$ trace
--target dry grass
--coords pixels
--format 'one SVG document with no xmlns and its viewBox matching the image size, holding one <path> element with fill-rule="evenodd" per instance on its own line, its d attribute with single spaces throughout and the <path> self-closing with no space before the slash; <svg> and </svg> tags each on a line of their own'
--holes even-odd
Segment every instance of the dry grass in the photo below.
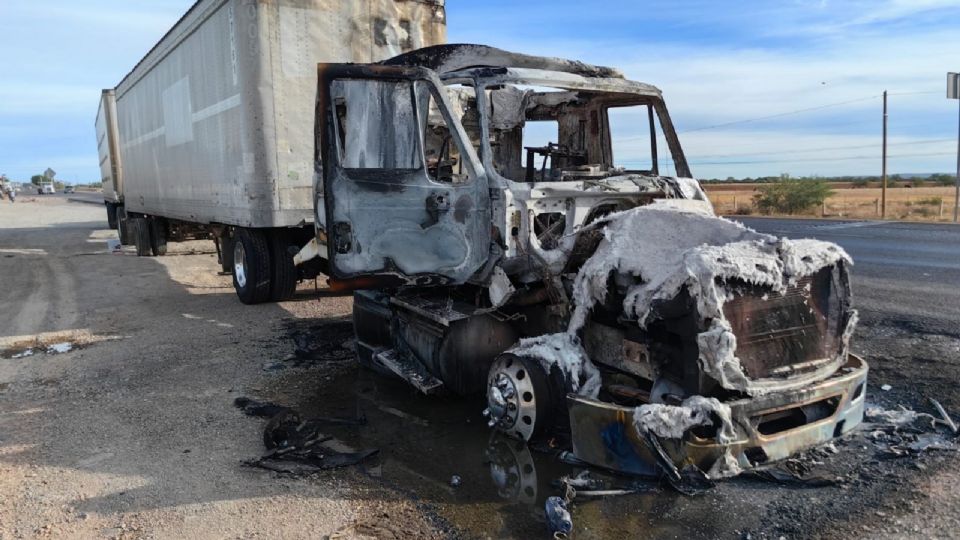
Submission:
<svg viewBox="0 0 960 540">
<path fill-rule="evenodd" d="M 952 221 L 955 193 L 955 187 L 932 186 L 911 188 L 899 187 L 887 189 L 887 218 L 898 220 L 925 221 Z M 834 187 L 835 194 L 826 201 L 825 205 L 805 215 L 817 217 L 845 217 L 867 219 L 877 219 L 881 218 L 880 203 L 882 192 L 880 188 L 862 188 Z M 732 186 L 728 184 L 715 186 L 706 185 L 705 189 L 715 207 L 718 214 L 754 214 L 759 213 L 753 205 L 752 197 L 755 193 L 756 185 Z"/>
</svg>

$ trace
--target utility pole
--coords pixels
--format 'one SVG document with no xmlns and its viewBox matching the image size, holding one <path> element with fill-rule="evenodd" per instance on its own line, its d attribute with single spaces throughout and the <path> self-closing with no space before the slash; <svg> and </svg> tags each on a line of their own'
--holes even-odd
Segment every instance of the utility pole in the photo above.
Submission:
<svg viewBox="0 0 960 540">
<path fill-rule="evenodd" d="M 886 219 L 886 206 L 887 184 L 887 142 L 888 122 L 887 91 L 883 91 L 883 124 L 882 147 L 882 186 L 881 209 L 881 218 Z"/>
<path fill-rule="evenodd" d="M 958 222 L 960 218 L 960 109 L 958 109 L 958 143 L 957 166 L 957 170 L 955 194 L 954 217 L 954 222 Z M 957 99 L 960 104 L 960 74 L 952 72 L 948 74 L 948 84 L 947 95 L 948 99 Z"/>
</svg>

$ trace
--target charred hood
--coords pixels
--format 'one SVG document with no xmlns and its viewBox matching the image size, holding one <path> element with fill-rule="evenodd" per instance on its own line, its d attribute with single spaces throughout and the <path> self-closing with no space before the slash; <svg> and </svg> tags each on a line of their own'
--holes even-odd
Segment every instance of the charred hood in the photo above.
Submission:
<svg viewBox="0 0 960 540">
<path fill-rule="evenodd" d="M 593 254 L 579 270 L 573 286 L 575 310 L 568 330 L 573 334 L 603 310 L 656 343 L 654 362 L 660 374 L 683 382 L 685 365 L 707 376 L 711 383 L 688 389 L 700 393 L 710 388 L 756 395 L 796 387 L 831 375 L 846 358 L 849 339 L 856 322 L 856 312 L 850 308 L 850 289 L 846 267 L 853 262 L 838 245 L 815 240 L 790 240 L 759 233 L 723 218 L 656 204 L 608 216 L 594 226 L 603 233 Z"/>
<path fill-rule="evenodd" d="M 472 68 L 484 67 L 503 68 L 523 68 L 562 72 L 588 77 L 613 78 L 623 78 L 623 73 L 614 68 L 591 65 L 578 61 L 549 57 L 543 57 L 511 52 L 489 46 L 469 44 L 447 44 L 427 47 L 396 56 L 380 63 L 384 65 L 417 66 L 431 69 L 441 74 Z"/>
</svg>

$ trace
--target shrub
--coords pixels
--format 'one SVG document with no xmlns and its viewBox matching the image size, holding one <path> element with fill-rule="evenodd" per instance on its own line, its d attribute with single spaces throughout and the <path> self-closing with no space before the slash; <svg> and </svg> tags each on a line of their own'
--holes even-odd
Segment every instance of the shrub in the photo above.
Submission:
<svg viewBox="0 0 960 540">
<path fill-rule="evenodd" d="M 860 178 L 857 178 L 852 181 L 853 188 L 865 188 L 869 187 L 869 179 L 864 177 Z"/>
<path fill-rule="evenodd" d="M 942 197 L 938 196 L 934 196 L 932 197 L 922 198 L 915 201 L 916 204 L 923 205 L 927 205 L 936 206 L 940 205 L 943 201 Z"/>
<path fill-rule="evenodd" d="M 764 214 L 778 213 L 795 214 L 808 211 L 823 203 L 834 192 L 825 180 L 809 180 L 785 178 L 759 187 L 753 198 L 755 206 Z"/>
<path fill-rule="evenodd" d="M 752 206 L 740 206 L 736 209 L 735 214 L 738 215 L 751 215 L 753 214 L 753 210 Z"/>
<path fill-rule="evenodd" d="M 955 184 L 956 179 L 953 175 L 941 174 L 933 174 L 927 179 L 933 182 L 943 186 L 951 186 Z"/>
</svg>

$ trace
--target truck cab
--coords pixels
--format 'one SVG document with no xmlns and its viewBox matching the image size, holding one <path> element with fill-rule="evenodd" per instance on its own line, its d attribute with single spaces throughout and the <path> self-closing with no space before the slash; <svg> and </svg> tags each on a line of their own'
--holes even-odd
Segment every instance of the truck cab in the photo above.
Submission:
<svg viewBox="0 0 960 540">
<path fill-rule="evenodd" d="M 715 477 L 774 460 L 847 432 L 862 421 L 866 365 L 847 349 L 857 315 L 850 307 L 847 256 L 836 246 L 823 243 L 800 244 L 759 234 L 716 216 L 701 187 L 692 176 L 659 89 L 626 79 L 617 70 L 561 59 L 536 57 L 475 45 L 447 45 L 418 50 L 377 64 L 322 64 L 318 66 L 316 240 L 327 260 L 332 287 L 354 290 L 354 318 L 359 362 L 382 373 L 403 379 L 424 393 L 486 394 L 490 427 L 526 441 L 547 436 L 568 446 L 582 461 L 614 470 L 679 478 L 679 467 L 691 463 Z M 666 414 L 679 419 L 679 425 L 650 423 Z"/>
<path fill-rule="evenodd" d="M 712 212 L 709 201 L 691 175 L 659 90 L 653 86 L 627 80 L 616 70 L 554 59 L 541 59 L 479 46 L 435 46 L 392 59 L 376 67 L 321 65 L 321 78 L 331 84 L 328 95 L 321 81 L 321 99 L 337 112 L 317 115 L 322 151 L 330 154 L 321 160 L 325 190 L 318 192 L 317 208 L 319 224 L 332 215 L 331 227 L 320 226 L 321 235 L 333 238 L 330 247 L 334 278 L 343 279 L 362 274 L 400 283 L 483 283 L 482 267 L 494 256 L 502 270 L 520 283 L 537 282 L 544 270 L 557 274 L 566 267 L 578 230 L 604 215 L 662 199 L 682 200 L 685 205 Z M 438 251 L 436 237 L 416 241 L 433 215 L 452 243 Z M 405 237 L 400 252 L 372 254 L 363 247 L 376 238 L 378 250 L 397 245 L 395 234 Z M 375 154 L 384 145 L 391 145 L 390 152 L 402 152 L 407 162 L 398 164 L 396 155 Z M 384 181 L 369 176 L 393 176 L 392 187 L 378 192 Z M 431 261 L 424 251 L 443 253 L 447 260 Z M 384 171 L 418 170 L 401 179 Z M 399 208 L 405 220 L 382 219 Z M 362 267 L 360 258 L 377 265 L 389 258 L 381 268 Z M 363 115 L 364 125 L 355 127 L 349 116 Z M 397 110 L 399 99 L 408 99 L 407 110 Z M 405 215 L 415 206 L 425 216 Z M 415 114 L 421 115 L 421 126 L 412 121 Z M 398 231 L 409 226 L 413 237 Z M 410 123 L 396 125 L 395 117 Z M 385 162 L 372 162 L 379 155 Z"/>
</svg>

